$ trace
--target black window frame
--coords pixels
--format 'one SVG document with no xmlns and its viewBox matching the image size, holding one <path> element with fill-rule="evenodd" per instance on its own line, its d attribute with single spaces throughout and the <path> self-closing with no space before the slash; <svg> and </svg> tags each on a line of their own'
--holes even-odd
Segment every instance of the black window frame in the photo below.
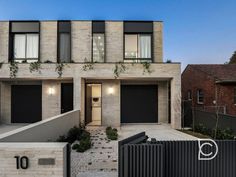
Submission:
<svg viewBox="0 0 236 177">
<path fill-rule="evenodd" d="M 123 24 L 123 47 L 124 45 L 123 50 L 123 60 L 125 61 L 129 61 L 129 60 L 133 62 L 151 62 L 151 64 L 154 60 L 154 47 L 153 26 L 153 21 L 124 21 Z M 125 48 L 126 50 L 125 43 L 125 35 L 150 35 L 151 37 L 151 58 L 126 58 L 125 55 Z M 139 23 L 142 24 L 142 23 L 146 24 L 144 23 L 152 23 L 152 31 L 147 31 L 149 30 L 145 31 L 141 32 L 142 31 L 136 32 L 132 31 L 126 32 L 125 29 L 125 23 L 128 23 L 126 22 L 131 23 L 137 23 L 135 24 Z M 138 46 L 138 40 L 137 42 L 137 48 Z"/>
<path fill-rule="evenodd" d="M 197 104 L 204 104 L 204 91 L 201 89 L 197 89 Z M 201 91 L 202 93 L 201 98 L 202 96 L 202 101 L 199 101 L 200 93 Z"/>
<path fill-rule="evenodd" d="M 94 62 L 95 62 L 93 56 L 93 44 L 94 34 L 103 34 L 104 36 L 104 58 L 103 62 L 98 62 L 101 63 L 105 63 L 106 61 L 106 31 L 105 33 L 106 29 L 105 31 L 106 27 L 106 24 L 104 20 L 93 20 L 92 23 L 92 41 L 91 46 L 92 44 L 91 51 L 91 61 Z M 100 28 L 96 30 L 95 27 L 95 23 L 104 23 L 104 27 L 102 28 Z"/>
<path fill-rule="evenodd" d="M 72 47 L 71 32 L 71 25 L 72 25 L 70 20 L 58 20 L 57 23 L 57 62 L 60 63 L 61 63 L 60 52 L 60 34 L 66 33 L 64 34 L 69 34 L 70 38 L 69 36 L 70 43 L 69 41 L 70 45 L 70 56 L 69 60 L 68 58 L 69 62 L 62 62 L 65 63 L 71 63 L 72 61 Z M 62 22 L 69 23 L 70 27 L 69 26 L 69 31 L 68 29 L 62 32 L 60 30 L 60 23 L 64 23 Z"/>
<path fill-rule="evenodd" d="M 20 60 L 24 61 L 24 60 L 28 61 L 32 60 L 33 61 L 35 60 L 40 61 L 40 42 L 41 42 L 40 38 L 41 34 L 40 35 L 41 31 L 41 26 L 40 21 L 10 21 L 9 24 L 9 42 L 8 47 L 9 45 L 8 55 L 8 59 L 10 62 L 12 61 L 16 62 Z M 14 47 L 15 35 L 17 35 L 18 34 L 25 34 L 23 35 L 32 34 L 38 34 L 38 57 L 36 58 L 26 58 L 28 57 L 22 58 L 15 58 L 14 55 Z M 12 32 L 12 24 L 14 23 L 38 23 L 39 27 L 38 32 Z M 25 54 L 26 56 L 26 53 Z"/>
</svg>

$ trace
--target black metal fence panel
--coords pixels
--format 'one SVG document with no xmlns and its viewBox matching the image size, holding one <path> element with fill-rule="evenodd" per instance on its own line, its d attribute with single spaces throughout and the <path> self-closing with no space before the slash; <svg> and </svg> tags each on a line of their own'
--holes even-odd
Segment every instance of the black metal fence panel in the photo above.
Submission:
<svg viewBox="0 0 236 177">
<path fill-rule="evenodd" d="M 124 177 L 163 177 L 163 152 L 162 145 L 158 144 L 149 145 L 145 144 L 127 144 L 122 147 L 122 150 L 124 154 L 124 173 L 121 175 Z"/>
<path fill-rule="evenodd" d="M 164 176 L 167 177 L 236 177 L 236 141 L 216 141 L 218 148 L 218 152 L 215 158 L 211 160 L 199 160 L 199 148 L 198 141 L 159 141 L 158 143 L 162 144 L 164 153 L 163 157 L 164 161 Z M 205 154 L 211 153 L 213 149 L 209 146 L 205 146 L 203 150 Z"/>
<path fill-rule="evenodd" d="M 214 141 L 210 140 L 188 141 L 158 141 L 154 143 L 141 143 L 140 139 L 146 134 L 142 134 L 136 135 L 130 138 L 126 139 L 119 143 L 119 177 L 157 177 L 161 176 L 166 177 L 236 177 L 236 141 L 232 140 L 220 140 Z M 206 154 L 214 154 L 210 156 Z M 213 157 L 215 153 L 216 157 Z"/>
</svg>

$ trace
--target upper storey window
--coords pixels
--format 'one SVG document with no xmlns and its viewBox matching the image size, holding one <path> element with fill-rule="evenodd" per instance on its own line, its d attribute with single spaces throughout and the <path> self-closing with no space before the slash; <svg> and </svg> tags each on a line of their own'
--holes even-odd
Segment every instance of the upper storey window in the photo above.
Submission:
<svg viewBox="0 0 236 177">
<path fill-rule="evenodd" d="M 93 21 L 92 24 L 92 58 L 93 62 L 104 62 L 105 60 L 105 22 L 103 21 Z"/>
<path fill-rule="evenodd" d="M 147 61 L 151 62 L 152 60 L 152 41 L 153 27 L 153 23 L 151 22 L 124 22 L 124 37 L 125 43 L 124 41 L 125 48 L 124 53 L 125 61 L 132 62 L 140 62 Z"/>
<path fill-rule="evenodd" d="M 30 61 L 28 62 L 38 61 L 39 57 L 39 22 L 11 22 L 10 25 L 10 48 L 9 46 L 10 52 L 10 59 L 14 59 L 14 60 L 19 62 Z"/>
<path fill-rule="evenodd" d="M 58 21 L 58 58 L 59 62 L 63 62 L 68 63 L 71 61 L 71 22 L 69 21 Z"/>
</svg>

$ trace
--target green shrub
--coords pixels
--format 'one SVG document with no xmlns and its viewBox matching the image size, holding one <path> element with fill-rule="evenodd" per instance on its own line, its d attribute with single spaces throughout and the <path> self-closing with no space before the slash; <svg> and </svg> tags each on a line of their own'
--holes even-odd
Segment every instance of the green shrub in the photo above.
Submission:
<svg viewBox="0 0 236 177">
<path fill-rule="evenodd" d="M 218 129 L 216 133 L 216 139 L 223 140 L 230 139 L 234 139 L 234 135 L 232 130 L 228 128 L 224 130 Z M 215 137 L 215 130 L 213 130 L 212 137 Z"/>
<path fill-rule="evenodd" d="M 107 138 L 111 140 L 117 140 L 118 138 L 118 134 L 114 132 L 110 134 L 107 134 Z"/>
<path fill-rule="evenodd" d="M 90 139 L 90 133 L 88 131 L 84 130 L 78 140 L 89 139 Z"/>
<path fill-rule="evenodd" d="M 195 131 L 199 133 L 203 133 L 202 134 L 211 136 L 212 132 L 213 131 L 209 129 L 202 124 L 199 124 L 195 126 Z"/>
<path fill-rule="evenodd" d="M 66 136 L 65 135 L 61 136 L 56 140 L 59 142 L 67 142 L 71 144 L 75 141 L 78 140 L 79 140 L 79 144 L 77 143 L 72 146 L 72 149 L 77 151 L 78 152 L 82 152 L 86 151 L 86 150 L 91 148 L 92 143 L 91 142 L 90 133 L 87 131 L 86 131 L 84 127 L 80 125 L 79 127 L 74 127 L 69 130 Z"/>
<path fill-rule="evenodd" d="M 112 128 L 113 127 L 109 126 L 106 128 L 106 133 L 112 130 Z"/>
<path fill-rule="evenodd" d="M 75 126 L 76 127 L 71 128 L 68 133 L 67 135 L 67 139 L 69 143 L 73 143 L 76 139 L 77 141 L 81 135 L 83 131 L 82 129 Z"/>
<path fill-rule="evenodd" d="M 201 133 L 201 134 L 210 136 L 210 137 L 221 140 L 230 139 L 234 139 L 234 135 L 232 130 L 228 128 L 223 130 L 221 129 L 217 129 L 217 132 L 215 132 L 215 129 L 210 129 L 206 127 L 202 124 L 199 124 L 195 126 L 195 132 Z M 215 136 L 216 134 L 216 138 Z"/>
<path fill-rule="evenodd" d="M 85 138 L 87 139 L 81 139 L 79 144 L 76 149 L 77 152 L 84 152 L 89 149 L 91 148 L 91 142 L 90 138 Z"/>
<path fill-rule="evenodd" d="M 65 135 L 61 135 L 63 136 L 59 136 L 59 138 L 55 141 L 60 142 L 67 142 L 67 139 Z"/>
<path fill-rule="evenodd" d="M 113 128 L 109 126 L 109 127 L 106 128 L 106 134 L 108 139 L 113 140 L 117 140 L 118 138 L 118 132 L 117 134 L 118 130 L 115 128 Z"/>
<path fill-rule="evenodd" d="M 74 144 L 72 147 L 73 150 L 76 150 L 79 146 L 79 144 Z"/>
</svg>

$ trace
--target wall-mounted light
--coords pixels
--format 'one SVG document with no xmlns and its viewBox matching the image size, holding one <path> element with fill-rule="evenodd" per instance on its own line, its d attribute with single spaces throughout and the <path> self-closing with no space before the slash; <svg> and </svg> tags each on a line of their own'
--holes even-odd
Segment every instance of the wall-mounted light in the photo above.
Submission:
<svg viewBox="0 0 236 177">
<path fill-rule="evenodd" d="M 49 95 L 54 95 L 55 93 L 55 88 L 53 87 L 49 87 L 48 92 Z"/>
<path fill-rule="evenodd" d="M 114 93 L 114 88 L 113 87 L 109 87 L 108 90 L 108 94 L 113 95 Z"/>
</svg>

